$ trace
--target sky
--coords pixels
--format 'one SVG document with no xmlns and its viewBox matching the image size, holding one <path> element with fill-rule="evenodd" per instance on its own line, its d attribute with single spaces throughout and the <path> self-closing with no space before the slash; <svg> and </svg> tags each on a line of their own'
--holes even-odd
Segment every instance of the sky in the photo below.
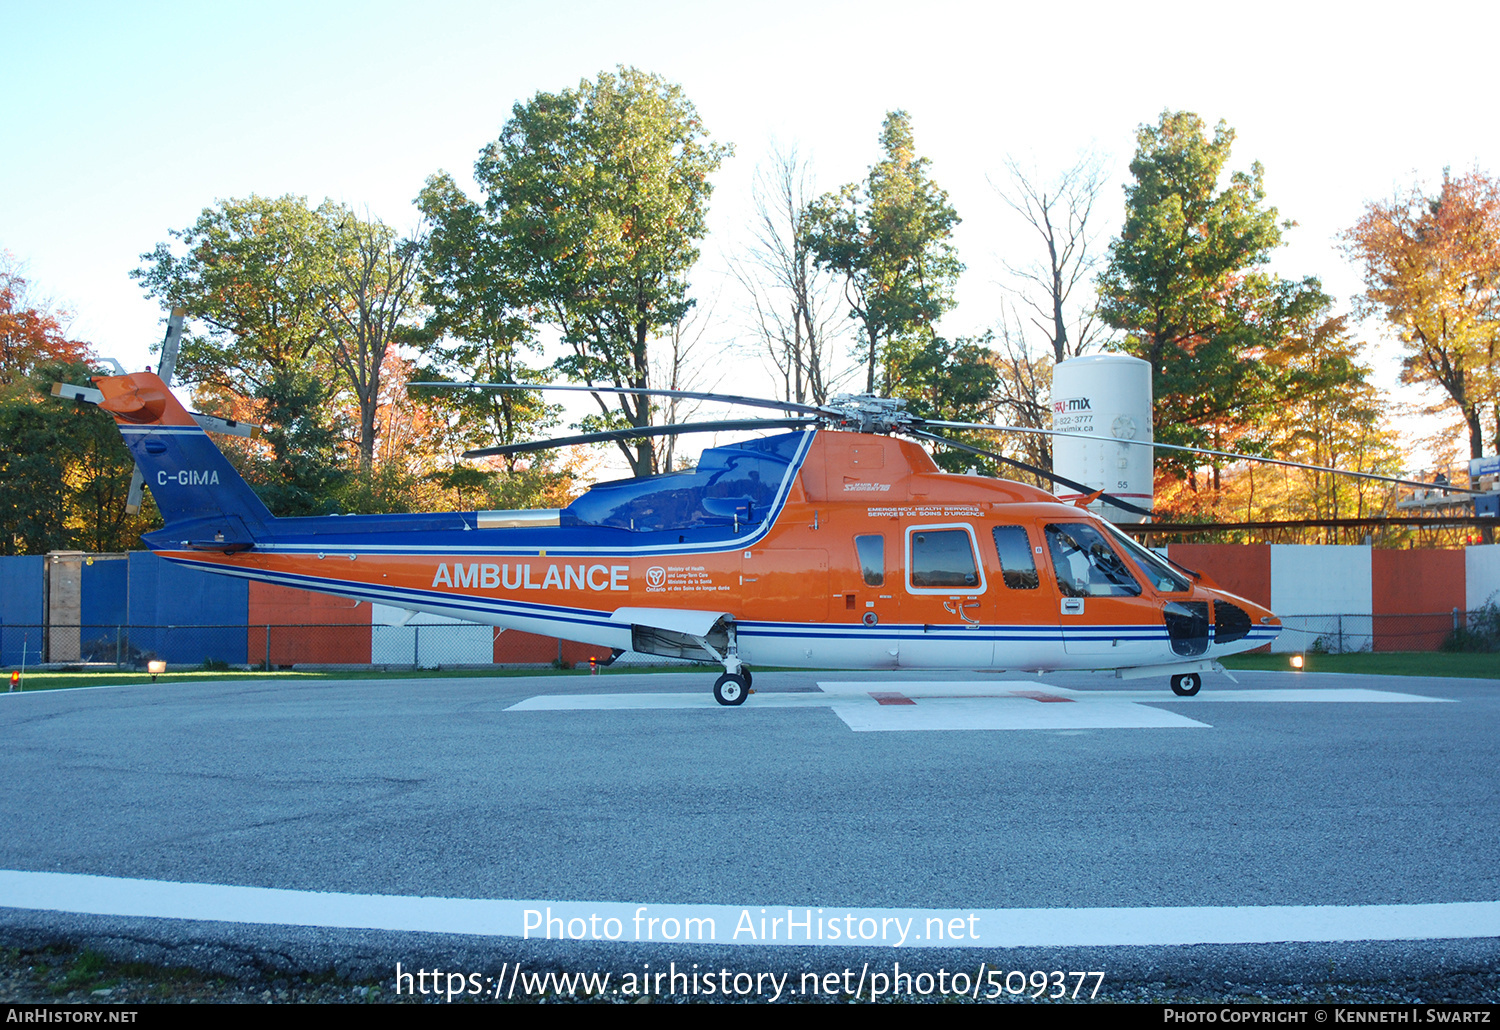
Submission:
<svg viewBox="0 0 1500 1030">
<path fill-rule="evenodd" d="M 1123 221 L 1123 187 L 1138 128 L 1171 108 L 1234 128 L 1233 170 L 1263 164 L 1268 201 L 1295 223 L 1272 266 L 1286 277 L 1318 276 L 1343 313 L 1361 286 L 1338 241 L 1370 202 L 1441 178 L 1444 167 L 1500 172 L 1491 53 L 1500 15 L 1494 4 L 1270 3 L 1220 4 L 844 3 L 815 0 L 745 4 L 653 2 L 254 2 L 143 3 L 0 0 L 0 93 L 9 102 L 0 141 L 0 248 L 22 265 L 35 293 L 73 312 L 71 333 L 132 370 L 147 365 L 164 331 L 164 314 L 128 275 L 146 253 L 219 200 L 253 194 L 334 199 L 406 231 L 418 224 L 413 201 L 427 176 L 446 169 L 468 188 L 478 150 L 496 137 L 514 105 L 628 64 L 680 84 L 714 139 L 736 148 L 718 174 L 693 292 L 709 317 L 706 342 L 723 348 L 738 391 L 764 374 L 728 264 L 745 253 L 755 173 L 778 145 L 809 159 L 819 192 L 861 179 L 879 157 L 878 132 L 888 110 L 910 112 L 919 153 L 963 220 L 953 240 L 967 268 L 943 331 L 964 336 L 999 324 L 1004 266 L 1037 259 L 1037 243 L 995 192 L 1009 158 L 1047 178 L 1093 149 L 1111 173 L 1096 221 L 1103 246 Z M 1373 320 L 1362 327 L 1379 384 L 1394 387 L 1399 349 Z"/>
</svg>

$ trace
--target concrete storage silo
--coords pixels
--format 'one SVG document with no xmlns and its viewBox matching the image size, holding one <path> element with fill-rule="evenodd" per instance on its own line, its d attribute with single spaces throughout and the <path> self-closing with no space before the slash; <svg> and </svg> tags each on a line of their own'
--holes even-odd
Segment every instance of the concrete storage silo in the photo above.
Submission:
<svg viewBox="0 0 1500 1030">
<path fill-rule="evenodd" d="M 1150 447 L 1122 444 L 1122 440 L 1149 441 L 1153 440 L 1151 363 L 1126 355 L 1098 354 L 1069 359 L 1055 366 L 1052 391 L 1052 429 L 1061 432 L 1085 434 L 1093 439 L 1053 437 L 1053 468 L 1058 474 L 1150 509 L 1153 495 L 1153 451 Z M 1089 508 L 1112 522 L 1140 522 L 1143 517 L 1098 500 Z M 1058 496 L 1070 501 L 1081 495 L 1061 487 Z"/>
</svg>

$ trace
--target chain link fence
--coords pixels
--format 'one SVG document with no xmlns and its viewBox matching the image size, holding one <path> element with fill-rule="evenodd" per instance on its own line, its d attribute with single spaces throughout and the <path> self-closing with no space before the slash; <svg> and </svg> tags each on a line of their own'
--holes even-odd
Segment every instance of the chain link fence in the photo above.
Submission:
<svg viewBox="0 0 1500 1030">
<path fill-rule="evenodd" d="M 391 669 L 589 667 L 591 659 L 602 665 L 644 667 L 695 664 L 681 660 L 627 651 L 613 658 L 609 648 L 494 627 L 463 623 L 405 625 L 357 624 L 239 625 L 0 625 L 0 667 L 69 666 L 141 670 L 151 660 L 163 660 L 173 669 L 306 669 L 310 668 Z"/>
<path fill-rule="evenodd" d="M 1454 609 L 1448 612 L 1399 614 L 1335 614 L 1281 615 L 1283 630 L 1270 647 L 1274 653 L 1431 652 L 1449 650 L 1500 650 L 1500 633 L 1496 632 L 1495 606 L 1487 605 L 1475 610 Z"/>
<path fill-rule="evenodd" d="M 627 651 L 612 657 L 608 648 L 482 625 L 447 623 L 398 625 L 345 624 L 164 626 L 160 625 L 0 625 L 0 666 L 77 666 L 141 669 L 151 660 L 164 660 L 172 668 L 229 669 L 366 668 L 389 669 L 589 667 L 590 660 L 614 667 L 690 666 L 690 661 Z M 1405 614 L 1295 614 L 1282 616 L 1283 631 L 1270 647 L 1273 652 L 1363 652 L 1500 651 L 1500 611 L 1493 602 L 1475 610 Z"/>
</svg>

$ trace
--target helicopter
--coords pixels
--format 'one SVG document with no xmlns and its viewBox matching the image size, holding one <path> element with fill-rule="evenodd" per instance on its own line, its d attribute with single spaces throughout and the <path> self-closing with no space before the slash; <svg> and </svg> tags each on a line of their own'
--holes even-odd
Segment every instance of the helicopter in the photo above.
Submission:
<svg viewBox="0 0 1500 1030">
<path fill-rule="evenodd" d="M 156 374 L 95 376 L 92 388 L 56 384 L 53 395 L 96 405 L 112 415 L 166 523 L 142 539 L 157 556 L 184 566 L 479 623 L 723 666 L 712 691 L 719 704 L 737 707 L 753 692 L 753 666 L 887 670 L 1114 670 L 1120 678 L 1166 677 L 1177 696 L 1194 696 L 1220 657 L 1267 645 L 1282 629 L 1275 614 L 1144 547 L 1083 506 L 1099 496 L 1126 510 L 1145 510 L 1052 473 L 1042 473 L 1086 495 L 1072 505 L 1035 486 L 991 477 L 942 472 L 922 444 L 932 442 L 1030 467 L 933 430 L 995 427 L 917 418 L 900 401 L 857 394 L 816 405 L 685 391 L 573 386 L 544 389 L 704 398 L 781 410 L 783 417 L 645 427 L 473 450 L 472 458 L 682 432 L 778 428 L 776 435 L 705 449 L 694 469 L 595 485 L 563 509 L 274 518 L 207 435 L 213 425 L 188 412 Z M 535 385 L 442 383 L 412 385 L 531 390 Z"/>
</svg>

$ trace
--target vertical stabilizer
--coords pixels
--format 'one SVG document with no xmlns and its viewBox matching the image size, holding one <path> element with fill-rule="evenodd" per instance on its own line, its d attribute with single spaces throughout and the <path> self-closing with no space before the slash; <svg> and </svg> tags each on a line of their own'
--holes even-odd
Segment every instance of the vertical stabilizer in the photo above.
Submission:
<svg viewBox="0 0 1500 1030">
<path fill-rule="evenodd" d="M 149 535 L 146 542 L 155 548 L 167 546 L 244 550 L 252 546 L 273 516 L 158 376 L 148 372 L 116 377 L 99 377 L 92 380 L 102 396 L 97 406 L 111 413 L 165 521 L 164 529 Z"/>
</svg>

